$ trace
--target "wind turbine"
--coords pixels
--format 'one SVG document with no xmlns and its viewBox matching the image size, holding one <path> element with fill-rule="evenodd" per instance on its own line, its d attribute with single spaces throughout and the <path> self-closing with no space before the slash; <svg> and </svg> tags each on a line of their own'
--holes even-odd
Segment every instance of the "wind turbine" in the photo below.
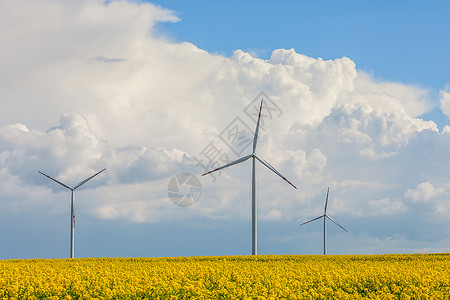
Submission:
<svg viewBox="0 0 450 300">
<path fill-rule="evenodd" d="M 263 104 L 263 99 L 261 101 L 258 118 L 256 128 L 254 135 L 253 144 L 253 150 L 251 154 L 238 159 L 232 162 L 203 174 L 201 175 L 203 176 L 217 171 L 240 163 L 252 158 L 252 255 L 257 255 L 257 213 L 256 190 L 256 182 L 255 165 L 255 161 L 257 160 L 284 180 L 296 189 L 298 189 L 272 166 L 268 162 L 261 158 L 257 156 L 255 152 L 256 148 L 258 135 L 259 127 L 261 116 L 261 112 Z"/>
<path fill-rule="evenodd" d="M 346 232 L 348 231 L 340 225 L 332 218 L 326 213 L 327 211 L 327 207 L 329 192 L 329 188 L 328 186 L 327 193 L 325 207 L 323 215 L 310 220 L 299 225 L 301 226 L 303 225 L 319 219 L 322 218 L 324 218 L 324 255 L 328 254 L 327 253 L 326 234 L 326 218 L 327 218 L 333 222 Z"/>
<path fill-rule="evenodd" d="M 88 178 L 82 181 L 73 187 L 71 187 L 63 182 L 59 181 L 40 171 L 37 171 L 41 174 L 54 181 L 64 187 L 70 190 L 71 190 L 71 230 L 70 251 L 70 258 L 74 258 L 74 234 L 75 222 L 74 201 L 74 191 L 81 186 L 99 174 L 106 170 L 106 168 L 104 168 L 104 169 L 100 171 Z"/>
</svg>

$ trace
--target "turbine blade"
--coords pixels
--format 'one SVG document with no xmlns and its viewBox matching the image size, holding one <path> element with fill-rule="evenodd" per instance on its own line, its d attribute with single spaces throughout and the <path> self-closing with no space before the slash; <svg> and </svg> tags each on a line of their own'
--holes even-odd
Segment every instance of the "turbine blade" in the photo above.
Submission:
<svg viewBox="0 0 450 300">
<path fill-rule="evenodd" d="M 257 142 L 259 128 L 261 115 L 262 108 L 263 102 L 263 100 L 261 100 L 260 108 L 258 117 L 257 124 L 255 131 L 253 145 L 253 153 L 255 153 Z"/>
<path fill-rule="evenodd" d="M 294 185 L 281 174 L 272 166 L 266 161 L 262 159 L 255 155 L 256 159 L 258 160 L 264 165 L 280 177 L 288 183 L 293 187 L 296 189 L 298 188 Z"/>
<path fill-rule="evenodd" d="M 39 173 L 54 181 L 59 184 L 66 188 L 70 189 L 71 191 L 72 189 L 73 188 L 69 186 L 60 181 L 59 181 L 44 173 L 40 171 L 37 172 Z"/>
<path fill-rule="evenodd" d="M 107 169 L 105 168 L 100 171 L 96 173 L 90 177 L 84 180 L 75 186 L 74 189 L 76 189 L 84 184 L 93 178 L 101 173 Z"/>
<path fill-rule="evenodd" d="M 328 186 L 326 200 L 324 212 L 326 214 L 328 200 L 329 194 L 329 188 Z"/>
<path fill-rule="evenodd" d="M 300 226 L 304 225 L 311 222 L 319 219 L 325 216 L 323 215 L 321 216 L 320 216 L 305 222 L 300 224 Z"/>
<path fill-rule="evenodd" d="M 203 176 L 214 172 L 231 166 L 242 162 L 245 161 L 251 157 L 252 157 L 252 154 L 249 155 L 238 159 L 237 160 L 220 167 L 210 171 L 203 174 L 201 175 Z"/>
<path fill-rule="evenodd" d="M 341 228 L 345 231 L 348 232 L 347 230 L 340 225 L 333 219 L 329 216 L 327 215 L 325 215 L 325 216 Z"/>
</svg>

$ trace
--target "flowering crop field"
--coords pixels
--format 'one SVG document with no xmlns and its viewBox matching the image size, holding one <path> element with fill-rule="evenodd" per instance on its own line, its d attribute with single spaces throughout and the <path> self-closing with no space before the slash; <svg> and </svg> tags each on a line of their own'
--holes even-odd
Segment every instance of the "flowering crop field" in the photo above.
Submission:
<svg viewBox="0 0 450 300">
<path fill-rule="evenodd" d="M 450 299 L 450 254 L 414 254 L 410 255 L 357 255 L 335 256 L 299 256 L 281 255 L 259 256 L 193 257 L 165 258 L 98 258 L 62 259 L 0 260 L 0 298 L 7 299 L 281 299 Z"/>
</svg>

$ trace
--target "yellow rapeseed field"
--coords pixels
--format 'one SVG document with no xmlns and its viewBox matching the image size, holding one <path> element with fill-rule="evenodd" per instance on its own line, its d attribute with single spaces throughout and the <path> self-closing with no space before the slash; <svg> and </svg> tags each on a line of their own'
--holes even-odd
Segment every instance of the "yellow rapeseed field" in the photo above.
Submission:
<svg viewBox="0 0 450 300">
<path fill-rule="evenodd" d="M 259 256 L 152 258 L 104 258 L 58 259 L 0 260 L 0 298 L 7 299 L 450 299 L 450 254 L 414 254 L 412 255 L 374 255 L 322 256 Z"/>
</svg>

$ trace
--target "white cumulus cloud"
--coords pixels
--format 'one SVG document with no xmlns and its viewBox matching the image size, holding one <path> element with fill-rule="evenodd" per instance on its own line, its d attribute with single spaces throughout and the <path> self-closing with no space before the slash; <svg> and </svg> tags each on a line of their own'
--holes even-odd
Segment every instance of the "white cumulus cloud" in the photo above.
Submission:
<svg viewBox="0 0 450 300">
<path fill-rule="evenodd" d="M 444 114 L 449 118 L 450 118 L 450 93 L 447 87 L 445 90 L 441 90 L 440 92 L 441 98 L 440 102 L 441 104 L 441 109 Z"/>
<path fill-rule="evenodd" d="M 435 123 L 418 117 L 430 108 L 429 90 L 414 86 L 380 81 L 359 70 L 351 58 L 344 57 L 331 60 L 309 57 L 290 49 L 275 49 L 267 61 L 240 50 L 228 57 L 209 53 L 188 42 L 175 43 L 154 32 L 155 23 L 180 21 L 173 13 L 157 6 L 142 2 L 86 0 L 74 2 L 50 0 L 31 1 L 19 0 L 0 2 L 0 98 L 0 181 L 3 189 L 0 193 L 8 212 L 21 212 L 33 200 L 49 206 L 59 191 L 36 171 L 40 170 L 69 183 L 74 183 L 105 167 L 108 171 L 87 186 L 85 193 L 98 200 L 86 202 L 84 208 L 95 218 L 111 220 L 122 219 L 137 222 L 167 222 L 175 220 L 233 220 L 250 218 L 250 162 L 244 163 L 212 176 L 201 177 L 203 192 L 199 203 L 184 210 L 172 204 L 167 194 L 167 185 L 172 176 L 184 171 L 199 175 L 205 171 L 196 159 L 205 159 L 202 153 L 210 143 L 217 146 L 222 160 L 206 161 L 211 167 L 239 157 L 219 137 L 236 117 L 253 132 L 256 120 L 252 101 L 263 90 L 279 109 L 272 111 L 266 106 L 263 112 L 264 120 L 259 136 L 257 153 L 297 186 L 296 190 L 263 166 L 257 166 L 259 208 L 264 220 L 295 220 L 323 210 L 324 189 L 331 185 L 330 212 L 359 219 L 369 210 L 376 216 L 388 216 L 422 212 L 417 204 L 443 198 L 442 189 L 448 191 L 450 136 L 447 126 L 440 135 Z M 450 116 L 448 91 L 441 91 L 441 109 Z M 448 214 L 448 206 L 440 199 L 435 206 L 436 211 Z M 368 233 L 373 235 L 377 228 L 367 228 Z M 449 226 L 448 219 L 442 218 L 443 226 Z"/>
<path fill-rule="evenodd" d="M 440 189 L 436 189 L 432 184 L 428 182 L 424 182 L 419 184 L 416 189 L 408 189 L 408 190 L 405 194 L 406 197 L 410 199 L 414 202 L 427 202 L 431 200 L 436 197 L 436 195 L 443 191 Z"/>
</svg>

